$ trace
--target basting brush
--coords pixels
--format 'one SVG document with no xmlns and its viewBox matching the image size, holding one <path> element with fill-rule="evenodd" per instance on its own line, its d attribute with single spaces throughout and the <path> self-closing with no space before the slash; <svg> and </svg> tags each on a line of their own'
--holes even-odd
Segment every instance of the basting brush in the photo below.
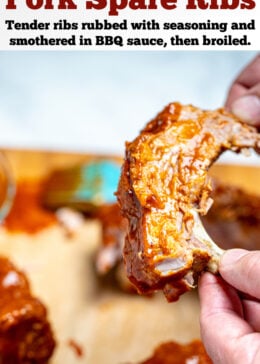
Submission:
<svg viewBox="0 0 260 364">
<path fill-rule="evenodd" d="M 111 204 L 116 202 L 115 192 L 117 188 L 121 167 L 119 163 L 109 160 L 99 160 L 90 162 L 64 169 L 53 171 L 46 180 L 43 196 L 43 203 L 47 208 L 55 209 L 66 206 L 87 213 L 91 213 L 97 208 L 105 204 Z"/>
</svg>

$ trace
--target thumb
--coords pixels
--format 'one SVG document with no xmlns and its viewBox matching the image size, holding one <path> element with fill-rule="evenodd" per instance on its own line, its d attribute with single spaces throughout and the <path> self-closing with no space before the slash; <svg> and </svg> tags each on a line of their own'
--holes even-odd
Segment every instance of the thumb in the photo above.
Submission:
<svg viewBox="0 0 260 364">
<path fill-rule="evenodd" d="M 260 251 L 249 251 L 241 249 L 232 249 L 225 252 L 221 259 L 220 264 L 219 270 L 221 275 L 227 282 L 238 290 L 250 295 L 251 296 L 260 299 Z"/>
<path fill-rule="evenodd" d="M 239 118 L 243 121 L 247 122 L 255 126 L 260 126 L 260 84 L 259 84 L 252 89 L 251 89 L 249 94 L 246 94 L 236 99 L 230 106 L 231 111 Z"/>
</svg>

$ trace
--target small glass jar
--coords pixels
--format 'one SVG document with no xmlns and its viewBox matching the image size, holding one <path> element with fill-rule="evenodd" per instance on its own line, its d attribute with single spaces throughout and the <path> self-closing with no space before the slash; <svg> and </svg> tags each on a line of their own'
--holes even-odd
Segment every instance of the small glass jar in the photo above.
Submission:
<svg viewBox="0 0 260 364">
<path fill-rule="evenodd" d="M 11 167 L 7 158 L 3 152 L 0 152 L 0 224 L 1 224 L 6 216 L 9 212 L 14 198 L 15 192 L 15 183 L 11 168 Z"/>
</svg>

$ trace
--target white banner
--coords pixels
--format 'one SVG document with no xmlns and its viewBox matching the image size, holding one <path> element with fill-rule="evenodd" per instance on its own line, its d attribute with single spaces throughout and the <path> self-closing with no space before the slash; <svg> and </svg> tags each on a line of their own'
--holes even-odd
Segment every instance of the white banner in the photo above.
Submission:
<svg viewBox="0 0 260 364">
<path fill-rule="evenodd" d="M 0 3 L 0 50 L 162 50 L 259 50 L 259 30 L 258 26 L 259 2 L 251 0 L 121 0 L 89 0 L 85 1 L 67 0 L 5 0 Z"/>
</svg>

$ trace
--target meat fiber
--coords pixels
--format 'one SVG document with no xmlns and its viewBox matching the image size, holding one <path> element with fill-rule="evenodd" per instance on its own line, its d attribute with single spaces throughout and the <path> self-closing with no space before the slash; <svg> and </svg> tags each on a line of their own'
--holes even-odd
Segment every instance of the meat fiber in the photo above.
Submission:
<svg viewBox="0 0 260 364">
<path fill-rule="evenodd" d="M 202 226 L 199 215 L 205 215 L 212 204 L 212 200 L 209 196 L 211 191 L 211 183 L 207 173 L 210 166 L 225 150 L 231 150 L 237 152 L 253 148 L 259 153 L 260 149 L 260 137 L 256 129 L 242 122 L 224 109 L 219 109 L 215 111 L 204 111 L 191 105 L 183 106 L 178 103 L 171 103 L 153 120 L 143 129 L 138 137 L 132 143 L 126 143 L 126 152 L 117 194 L 118 199 L 123 215 L 128 219 L 128 230 L 125 241 L 124 254 L 128 277 L 137 288 L 140 293 L 148 293 L 161 288 L 169 301 L 177 300 L 181 294 L 196 286 L 197 280 L 200 273 L 205 270 L 216 273 L 222 250 L 215 245 Z"/>
</svg>

